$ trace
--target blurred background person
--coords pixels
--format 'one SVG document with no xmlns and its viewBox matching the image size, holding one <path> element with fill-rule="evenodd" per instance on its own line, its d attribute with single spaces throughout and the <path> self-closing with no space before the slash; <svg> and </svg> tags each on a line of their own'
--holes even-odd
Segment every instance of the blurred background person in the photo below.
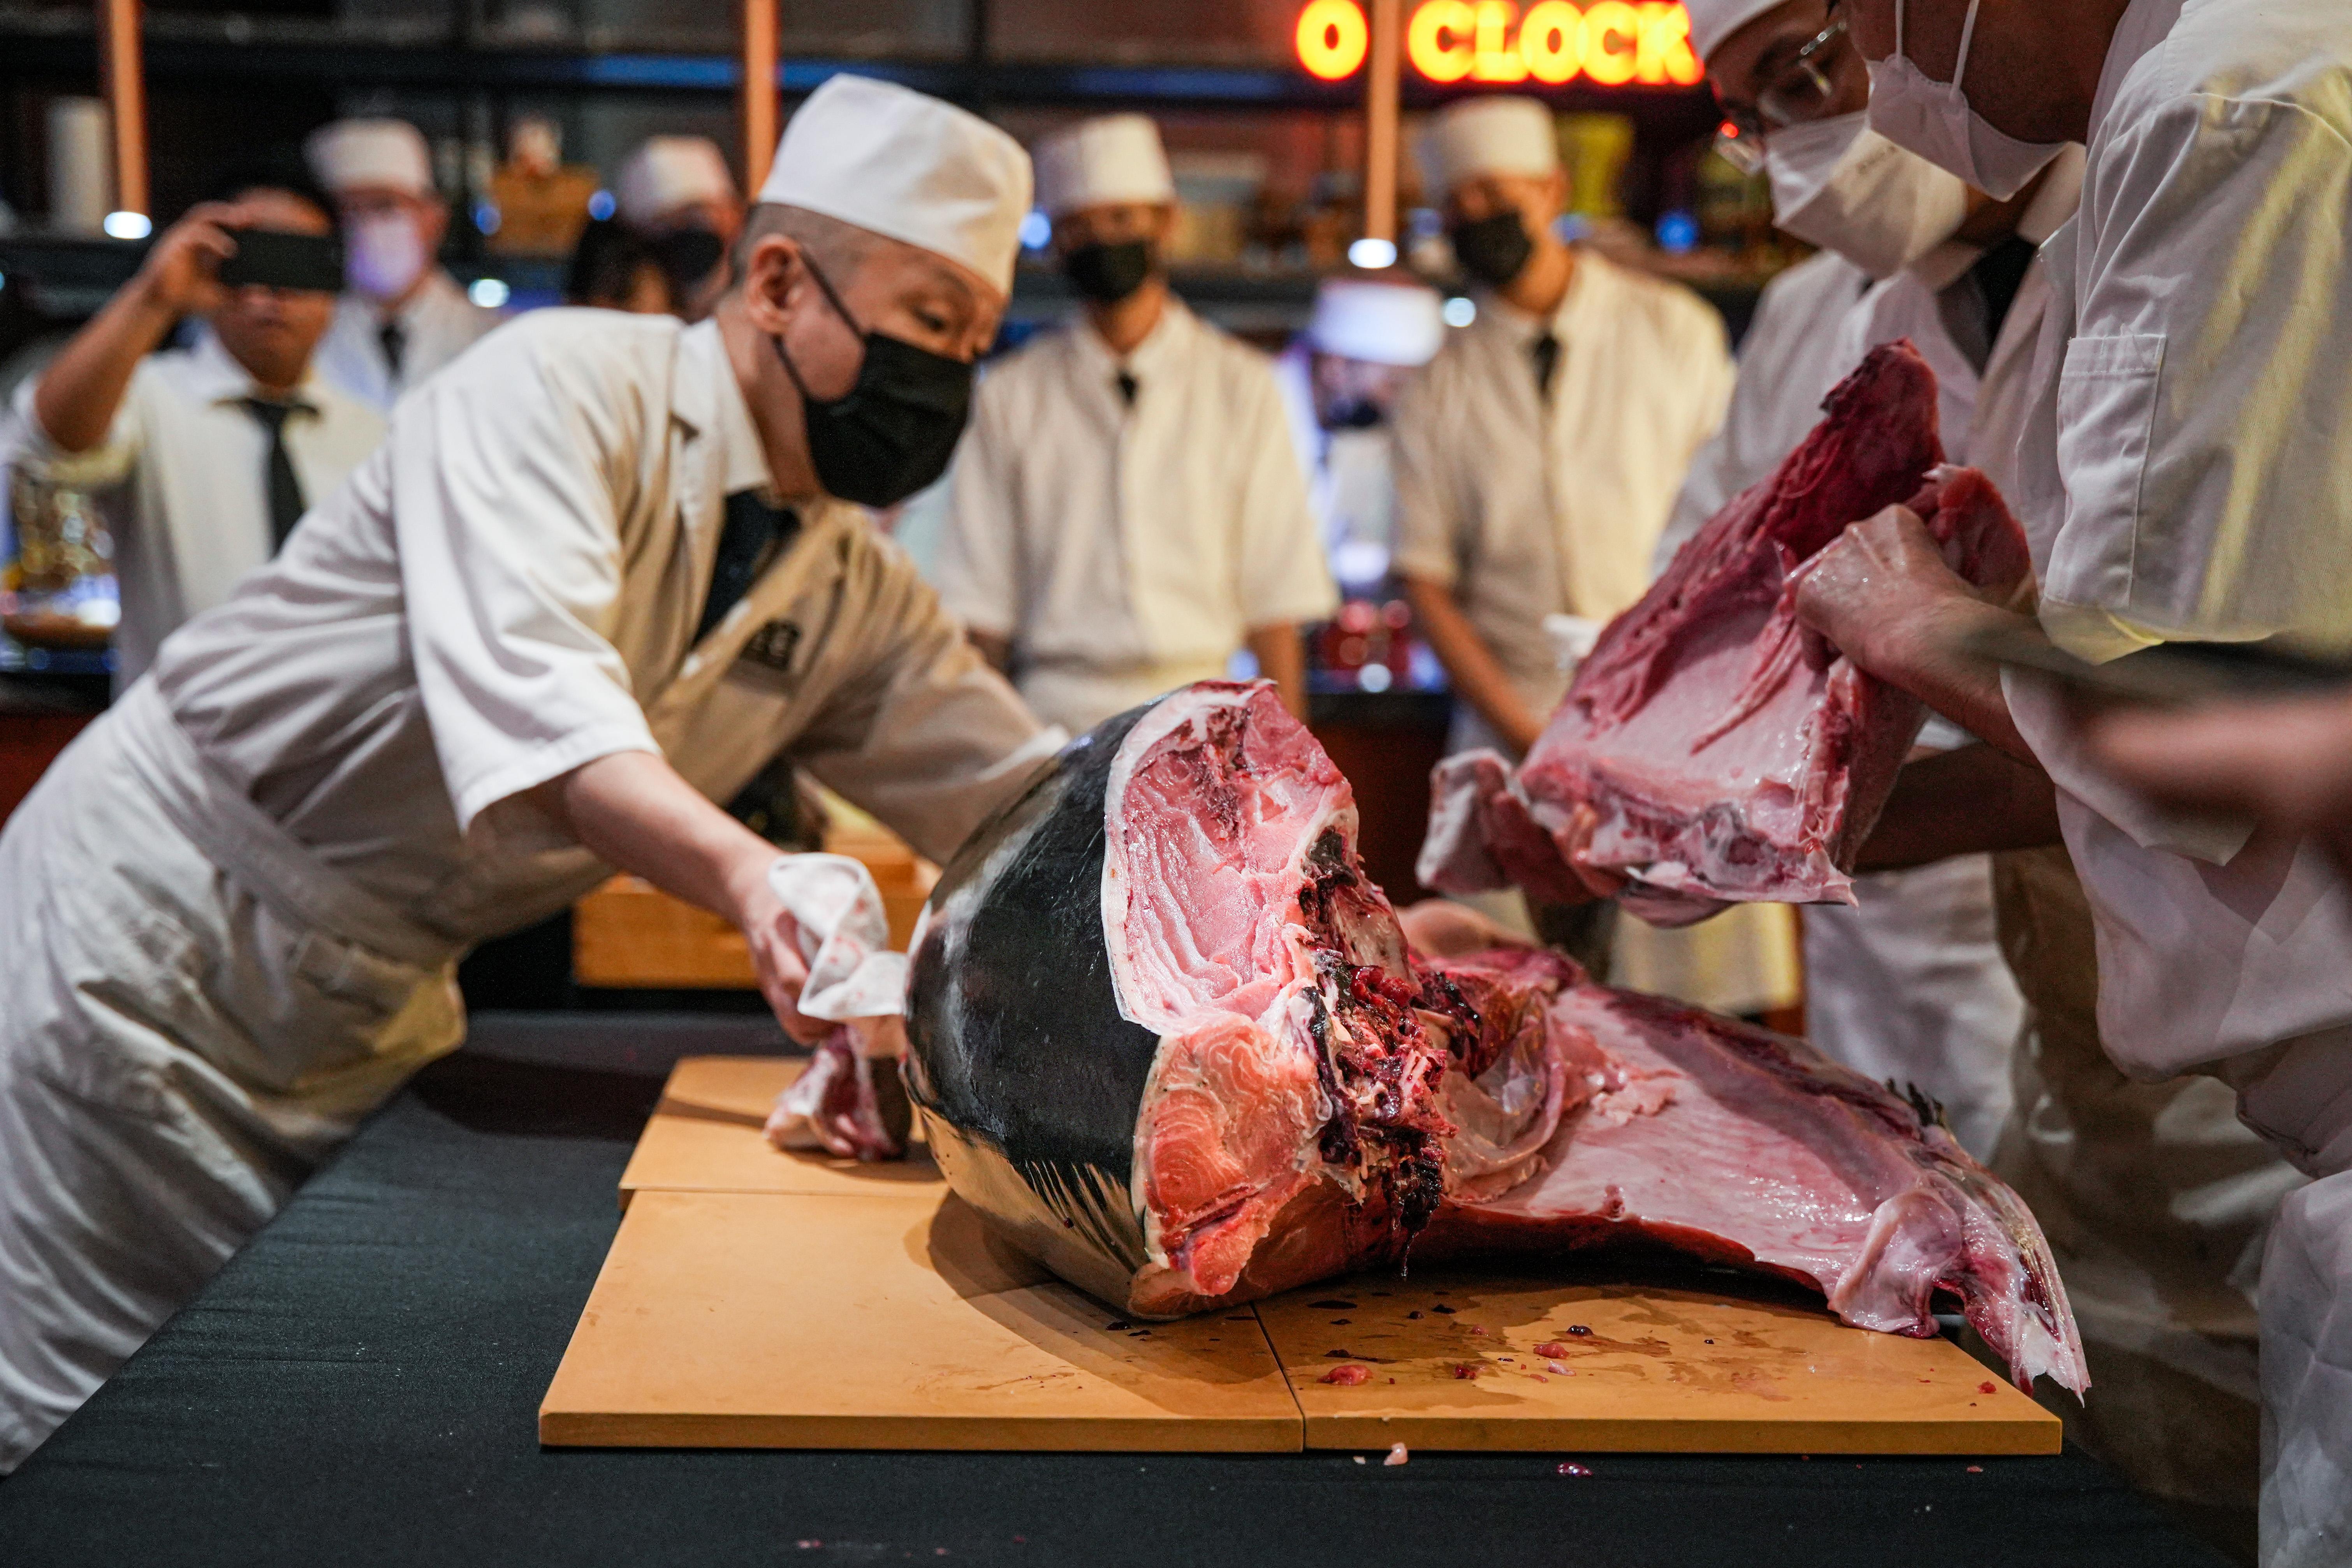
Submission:
<svg viewBox="0 0 2352 1568">
<path fill-rule="evenodd" d="M 656 135 L 640 143 L 623 164 L 615 184 L 615 216 L 641 240 L 667 278 L 674 312 L 690 321 L 703 319 L 726 289 L 731 274 L 726 260 L 741 229 L 745 206 L 721 149 L 706 136 Z"/>
<path fill-rule="evenodd" d="M 953 473 L 950 517 L 935 570 L 942 600 L 1041 716 L 1077 732 L 1181 684 L 1223 676 L 1244 648 L 1297 714 L 1307 710 L 1302 624 L 1328 616 L 1337 601 L 1269 359 L 1194 316 L 1171 290 L 1163 255 L 1174 224 L 1175 187 L 1156 126 L 1141 115 L 1093 119 L 1037 146 L 1039 203 L 1054 221 L 1054 251 L 1083 302 L 1079 318 L 1002 361 L 983 379 Z"/>
<path fill-rule="evenodd" d="M 1451 751 L 1494 747 L 1515 763 L 1531 748 L 1570 679 L 1549 622 L 1564 617 L 1602 624 L 1641 599 L 1650 582 L 1650 563 L 1684 474 L 1722 419 L 1734 373 L 1723 320 L 1689 289 L 1634 272 L 1563 240 L 1558 227 L 1570 194 L 1551 113 L 1533 100 L 1502 96 L 1456 104 L 1437 114 L 1421 149 L 1428 191 L 1441 201 L 1456 260 L 1472 285 L 1477 312 L 1400 396 L 1395 416 L 1400 540 L 1396 563 L 1423 635 L 1447 671 L 1456 697 Z M 1505 925 L 1538 933 L 1598 973 L 1609 973 L 1614 903 L 1527 910 L 1516 893 L 1481 904 Z"/>
<path fill-rule="evenodd" d="M 616 218 L 591 219 L 583 228 L 567 265 L 563 300 L 567 305 L 608 309 L 645 314 L 676 313 L 670 279 L 649 246 L 639 235 Z"/>
<path fill-rule="evenodd" d="M 412 124 L 390 118 L 339 121 L 314 132 L 305 145 L 316 177 L 335 201 L 345 243 L 349 286 L 318 359 L 326 378 L 384 413 L 406 391 L 431 375 L 499 322 L 499 312 L 475 305 L 436 258 L 449 222 L 448 207 L 436 190 L 426 142 Z"/>
<path fill-rule="evenodd" d="M 1391 578 L 1395 540 L 1395 486 L 1391 421 L 1397 398 L 1411 374 L 1434 356 L 1445 335 L 1440 296 L 1410 275 L 1329 279 L 1319 284 L 1309 326 L 1276 360 L 1275 368 L 1308 487 L 1308 499 L 1342 592 L 1369 597 Z"/>
<path fill-rule="evenodd" d="M 221 270 L 237 256 L 236 230 L 330 238 L 335 230 L 331 203 L 293 162 L 234 174 L 158 239 L 137 274 L 65 347 L 43 374 L 20 385 L 15 400 L 23 433 L 14 462 L 37 477 L 90 489 L 123 484 L 129 492 L 113 552 L 122 610 L 114 642 L 118 691 L 142 675 L 163 639 L 191 616 L 223 602 L 237 581 L 276 554 L 312 501 L 324 499 L 381 440 L 385 426 L 376 411 L 320 376 L 313 356 L 335 313 L 331 247 L 322 247 L 327 271 L 311 289 L 222 281 Z M 163 347 L 185 317 L 203 321 L 191 348 Z"/>
</svg>

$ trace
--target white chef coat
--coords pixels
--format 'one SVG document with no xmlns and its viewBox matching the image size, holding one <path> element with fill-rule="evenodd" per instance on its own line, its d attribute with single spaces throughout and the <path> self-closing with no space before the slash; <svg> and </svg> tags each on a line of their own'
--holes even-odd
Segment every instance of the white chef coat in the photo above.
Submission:
<svg viewBox="0 0 2352 1568">
<path fill-rule="evenodd" d="M 1076 731 L 1181 684 L 1221 676 L 1253 628 L 1327 618 L 1338 604 L 1268 360 L 1171 300 L 1153 331 L 1123 361 L 1083 321 L 1039 338 L 987 372 L 951 476 L 951 513 L 934 571 L 942 603 L 973 630 L 1010 639 L 1020 691 L 1040 715 Z M 1131 408 L 1118 387 L 1122 370 L 1138 384 Z"/>
<path fill-rule="evenodd" d="M 541 311 L 402 401 L 386 443 L 319 507 L 274 563 L 167 642 L 153 671 L 78 740 L 0 835 L 0 1469 L 14 1465 L 272 1211 L 297 1181 L 416 1066 L 456 1046 L 463 1027 L 453 968 L 467 945 L 560 910 L 610 873 L 520 794 L 604 754 L 657 751 L 712 799 L 727 799 L 780 752 L 940 859 L 1058 743 L 981 662 L 902 555 L 855 508 L 823 502 L 709 636 L 694 641 L 729 494 L 770 487 L 764 456 L 715 326 L 600 311 Z"/>
<path fill-rule="evenodd" d="M 1326 430 L 1316 407 L 1311 347 L 1303 338 L 1291 343 L 1273 363 L 1297 459 L 1307 478 L 1308 507 L 1337 571 L 1347 563 L 1339 552 L 1351 546 L 1378 552 L 1366 560 L 1360 580 L 1384 575 L 1394 552 L 1396 500 L 1392 433 L 1387 424 L 1359 429 Z"/>
<path fill-rule="evenodd" d="M 1653 552 L 1691 460 L 1721 424 L 1734 372 L 1720 316 L 1690 290 L 1633 272 L 1581 247 L 1568 292 L 1548 324 L 1485 295 L 1472 325 L 1453 331 L 1434 360 L 1405 388 L 1395 415 L 1401 574 L 1449 587 L 1528 706 L 1548 715 L 1567 689 L 1543 621 L 1555 613 L 1606 621 L 1638 601 L 1649 585 Z M 1562 345 L 1549 402 L 1538 396 L 1531 349 L 1546 324 Z"/>
<path fill-rule="evenodd" d="M 2352 646 L 2352 500 L 2344 457 L 2352 447 L 2352 386 L 2343 374 L 2352 332 L 2352 12 L 2336 0 L 2136 0 L 2120 21 L 2093 108 L 2084 211 L 2047 248 L 2054 294 L 2038 356 L 2036 407 L 2020 448 L 2020 506 L 2043 584 L 2042 626 L 2060 645 L 2096 659 L 2168 638 L 2238 639 L 2288 630 L 2323 643 Z M 2152 1079 L 2203 1066 L 2240 1089 L 2242 1113 L 2320 1183 L 2287 1203 L 2273 1236 L 2262 1288 L 2264 1562 L 2273 1568 L 2342 1563 L 2352 1550 L 2352 1493 L 2343 1476 L 2347 1303 L 2352 1303 L 2341 1186 L 2352 1163 L 2352 892 L 2314 847 L 2257 838 L 2250 825 L 2187 820 L 2147 808 L 2084 764 L 2049 692 L 2014 674 L 2006 682 L 2019 727 L 2059 784 L 2061 817 L 2097 925 L 2101 1036 L 2126 1071 Z"/>
<path fill-rule="evenodd" d="M 432 268 L 414 297 L 397 311 L 397 321 L 405 335 L 400 369 L 396 375 L 384 353 L 381 334 L 384 320 L 376 301 L 350 292 L 339 299 L 335 318 L 317 353 L 318 369 L 330 380 L 380 411 L 387 414 L 400 395 L 422 383 L 506 319 L 504 312 L 474 305 L 464 289 L 445 269 Z"/>
<path fill-rule="evenodd" d="M 251 376 L 208 331 L 189 349 L 151 353 L 137 365 L 107 437 L 81 454 L 63 452 L 42 430 L 32 403 L 39 378 L 20 384 L 15 399 L 22 434 L 13 461 L 42 479 L 93 489 L 127 483 L 129 502 L 112 545 L 122 616 L 113 641 L 116 690 L 125 689 L 147 668 L 163 639 L 192 616 L 220 604 L 242 577 L 268 560 L 273 551 L 268 479 L 270 436 L 242 403 L 259 393 Z M 322 501 L 382 439 L 386 426 L 375 410 L 328 383 L 313 366 L 295 394 L 296 409 L 284 425 L 284 444 L 307 501 Z"/>
</svg>

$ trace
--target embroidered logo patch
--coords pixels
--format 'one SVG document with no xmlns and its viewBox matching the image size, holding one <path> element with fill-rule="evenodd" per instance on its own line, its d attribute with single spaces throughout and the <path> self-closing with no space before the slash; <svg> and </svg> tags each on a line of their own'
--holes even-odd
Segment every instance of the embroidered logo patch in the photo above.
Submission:
<svg viewBox="0 0 2352 1568">
<path fill-rule="evenodd" d="M 744 645 L 740 658 L 779 672 L 790 672 L 793 657 L 803 634 L 798 623 L 778 619 L 766 623 Z"/>
</svg>

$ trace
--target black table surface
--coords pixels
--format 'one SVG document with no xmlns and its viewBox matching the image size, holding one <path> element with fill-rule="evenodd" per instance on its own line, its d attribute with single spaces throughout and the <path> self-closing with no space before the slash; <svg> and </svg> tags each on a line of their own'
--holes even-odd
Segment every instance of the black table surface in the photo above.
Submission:
<svg viewBox="0 0 2352 1568">
<path fill-rule="evenodd" d="M 16 1568 L 52 1563 L 572 1563 L 966 1562 L 1057 1568 L 1111 1564 L 1663 1568 L 1672 1565 L 2115 1564 L 2147 1568 L 2221 1563 L 2086 1458 L 1889 1459 L 1584 1456 L 1590 1477 L 1562 1476 L 1560 1456 L 1416 1454 L 1401 1468 L 1349 1456 L 1076 1456 L 541 1449 L 535 1415 L 617 1226 L 615 1182 L 659 1089 L 639 1025 L 603 1020 L 636 1072 L 458 1056 L 425 1072 L 14 1477 L 0 1484 L 0 1561 Z"/>
</svg>

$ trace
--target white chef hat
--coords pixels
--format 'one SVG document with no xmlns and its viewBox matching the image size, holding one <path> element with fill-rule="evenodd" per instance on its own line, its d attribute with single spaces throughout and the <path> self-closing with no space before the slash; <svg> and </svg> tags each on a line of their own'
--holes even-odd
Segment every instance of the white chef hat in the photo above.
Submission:
<svg viewBox="0 0 2352 1568">
<path fill-rule="evenodd" d="M 961 262 L 1009 293 L 1033 187 L 1030 159 L 1015 140 L 983 120 L 930 97 L 873 79 L 843 74 L 831 77 L 798 109 L 784 132 L 759 201 L 803 208 Z"/>
<path fill-rule="evenodd" d="M 331 195 L 359 188 L 387 188 L 428 200 L 436 195 L 430 155 L 425 138 L 414 125 L 397 119 L 377 118 L 337 121 L 310 134 L 304 147 L 315 176 Z"/>
<path fill-rule="evenodd" d="M 1433 357 L 1444 340 L 1442 304 L 1436 292 L 1417 283 L 1361 279 L 1333 279 L 1320 284 L 1307 334 L 1311 345 L 1323 353 L 1348 359 L 1402 367 L 1419 367 Z"/>
<path fill-rule="evenodd" d="M 1703 63 L 1725 42 L 1752 20 L 1780 7 L 1787 0 L 1685 0 L 1692 47 Z"/>
<path fill-rule="evenodd" d="M 736 184 L 719 147 L 708 137 L 680 135 L 655 135 L 641 142 L 621 167 L 615 184 L 617 214 L 626 222 L 643 226 L 682 205 L 709 202 L 731 205 L 739 199 Z"/>
<path fill-rule="evenodd" d="M 1052 217 L 1093 206 L 1129 203 L 1161 205 L 1177 199 L 1171 172 L 1156 124 L 1146 116 L 1129 113 L 1095 118 L 1044 140 L 1036 152 L 1040 206 Z"/>
<path fill-rule="evenodd" d="M 1542 176 L 1560 169 L 1556 129 L 1551 112 L 1533 98 L 1499 96 L 1457 102 L 1436 114 L 1420 149 L 1425 175 L 1433 195 L 1441 196 L 1472 177 L 1487 174 Z"/>
</svg>

